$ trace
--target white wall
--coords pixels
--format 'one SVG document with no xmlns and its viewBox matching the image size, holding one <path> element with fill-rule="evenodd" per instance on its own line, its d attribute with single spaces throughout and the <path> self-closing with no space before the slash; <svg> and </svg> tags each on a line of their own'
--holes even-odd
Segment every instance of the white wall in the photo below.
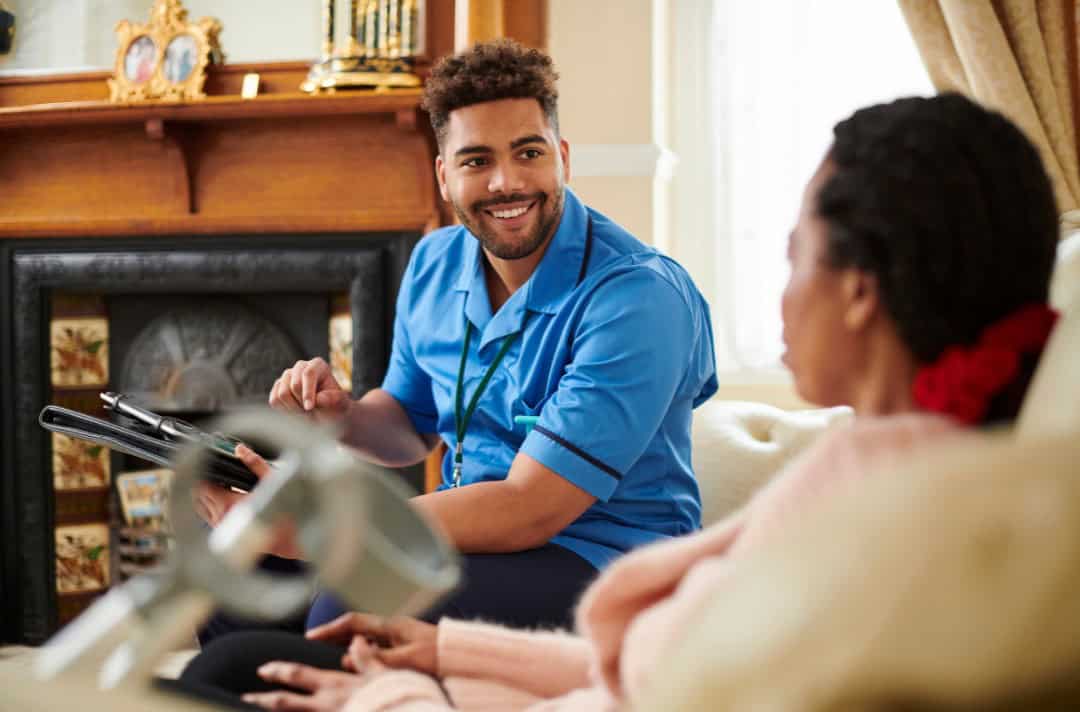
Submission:
<svg viewBox="0 0 1080 712">
<path fill-rule="evenodd" d="M 116 51 L 115 25 L 121 20 L 147 23 L 154 0 L 5 0 L 6 5 L 16 16 L 16 34 L 12 54 L 0 57 L 0 73 L 45 72 L 53 73 L 86 69 L 112 69 Z M 319 53 L 321 3 L 317 0 L 185 0 L 189 20 L 209 16 L 218 18 L 225 27 L 220 37 L 229 63 L 302 59 L 312 61 Z"/>
<path fill-rule="evenodd" d="M 654 90 L 668 86 L 657 69 L 655 58 L 666 57 L 663 20 L 667 0 L 550 0 L 549 5 L 549 50 L 560 73 L 560 122 L 563 136 L 571 143 L 572 188 L 592 206 L 611 217 L 644 241 L 666 247 L 666 191 L 664 175 L 670 163 L 667 147 L 664 103 L 655 101 Z"/>
</svg>

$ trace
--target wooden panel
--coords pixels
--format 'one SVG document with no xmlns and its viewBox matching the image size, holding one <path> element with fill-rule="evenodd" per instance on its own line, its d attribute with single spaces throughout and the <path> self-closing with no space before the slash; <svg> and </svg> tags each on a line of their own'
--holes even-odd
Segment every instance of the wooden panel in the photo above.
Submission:
<svg viewBox="0 0 1080 712">
<path fill-rule="evenodd" d="M 517 40 L 526 46 L 542 49 L 547 49 L 547 0 L 504 0 L 503 23 L 504 35 Z"/>
<path fill-rule="evenodd" d="M 431 62 L 454 51 L 455 0 L 428 0 L 427 5 L 428 18 L 426 53 Z"/>
<path fill-rule="evenodd" d="M 440 223 L 432 167 L 435 144 L 418 108 L 419 90 L 380 93 L 368 91 L 322 96 L 295 94 L 268 95 L 248 102 L 234 97 L 217 97 L 187 104 L 156 104 L 124 107 L 92 102 L 0 109 L 0 187 L 5 197 L 5 209 L 0 216 L 0 236 L 102 235 L 252 232 L 316 232 L 430 228 Z"/>
<path fill-rule="evenodd" d="M 459 51 L 474 43 L 508 36 L 528 46 L 544 49 L 547 43 L 547 0 L 457 0 L 456 12 L 455 47 Z"/>
<path fill-rule="evenodd" d="M 200 127 L 192 158 L 197 211 L 209 219 L 216 216 L 345 215 L 360 211 L 369 212 L 411 213 L 428 217 L 434 204 L 431 163 L 426 160 L 427 147 L 421 135 L 397 129 L 393 116 L 378 115 L 353 117 L 297 118 L 288 122 L 251 121 Z"/>
<path fill-rule="evenodd" d="M 475 43 L 482 42 L 504 36 L 504 0 L 457 0 L 457 10 L 455 28 L 455 50 L 461 51 Z"/>
<path fill-rule="evenodd" d="M 100 219 L 137 211 L 150 217 L 187 212 L 178 190 L 176 177 L 161 143 L 149 141 L 140 125 L 92 127 L 81 132 L 59 126 L 39 130 L 25 129 L 5 131 L 0 139 L 0 165 L 5 166 L 0 176 L 0 192 L 4 197 L 4 218 L 30 220 L 48 218 L 57 220 Z"/>
</svg>

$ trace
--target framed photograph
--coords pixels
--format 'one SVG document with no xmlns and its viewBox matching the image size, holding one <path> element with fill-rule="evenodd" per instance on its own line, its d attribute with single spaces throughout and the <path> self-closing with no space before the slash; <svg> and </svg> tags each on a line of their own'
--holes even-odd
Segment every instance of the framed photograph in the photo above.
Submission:
<svg viewBox="0 0 1080 712">
<path fill-rule="evenodd" d="M 152 38 L 146 35 L 140 35 L 129 44 L 124 54 L 124 75 L 131 82 L 137 84 L 145 83 L 153 77 L 158 61 L 158 54 L 157 47 Z"/>
<path fill-rule="evenodd" d="M 201 99 L 205 97 L 203 90 L 208 64 L 223 61 L 218 37 L 223 27 L 217 19 L 204 17 L 195 22 L 188 22 L 187 11 L 179 0 L 155 0 L 148 23 L 135 23 L 125 20 L 117 24 L 118 47 L 114 75 L 109 81 L 110 100 L 115 103 L 133 103 L 151 101 L 177 101 Z"/>
<path fill-rule="evenodd" d="M 172 38 L 166 48 L 164 62 L 164 69 L 165 79 L 172 84 L 181 84 L 189 79 L 197 63 L 196 59 L 199 49 L 197 41 L 193 35 L 183 33 L 177 35 Z"/>
</svg>

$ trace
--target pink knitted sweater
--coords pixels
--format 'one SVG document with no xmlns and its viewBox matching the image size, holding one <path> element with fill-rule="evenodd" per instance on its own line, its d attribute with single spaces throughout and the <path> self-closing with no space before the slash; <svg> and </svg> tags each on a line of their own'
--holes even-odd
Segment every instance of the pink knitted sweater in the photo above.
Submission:
<svg viewBox="0 0 1080 712">
<path fill-rule="evenodd" d="M 411 670 L 388 670 L 354 693 L 345 708 L 346 712 L 433 712 L 440 710 L 557 712 L 614 710 L 634 701 L 642 692 L 654 667 L 691 626 L 720 586 L 732 585 L 731 572 L 741 556 L 785 519 L 814 499 L 900 459 L 913 448 L 955 428 L 942 418 L 924 415 L 903 415 L 862 422 L 851 428 L 831 432 L 782 471 L 741 510 L 699 533 L 647 546 L 616 561 L 586 592 L 577 610 L 578 633 L 517 631 L 491 625 L 443 619 L 438 626 L 438 674 L 452 702 L 448 702 L 436 680 Z"/>
</svg>

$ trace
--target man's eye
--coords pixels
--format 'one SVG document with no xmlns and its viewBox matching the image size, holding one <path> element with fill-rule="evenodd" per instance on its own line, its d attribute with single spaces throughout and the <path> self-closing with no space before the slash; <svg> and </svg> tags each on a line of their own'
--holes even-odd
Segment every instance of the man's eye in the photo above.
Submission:
<svg viewBox="0 0 1080 712">
<path fill-rule="evenodd" d="M 475 157 L 466 160 L 462 164 L 463 166 L 468 167 L 480 167 L 486 165 L 487 163 L 486 159 L 481 157 Z"/>
<path fill-rule="evenodd" d="M 522 154 L 524 158 L 530 159 L 534 159 L 540 157 L 543 153 L 537 149 L 526 149 Z"/>
</svg>

